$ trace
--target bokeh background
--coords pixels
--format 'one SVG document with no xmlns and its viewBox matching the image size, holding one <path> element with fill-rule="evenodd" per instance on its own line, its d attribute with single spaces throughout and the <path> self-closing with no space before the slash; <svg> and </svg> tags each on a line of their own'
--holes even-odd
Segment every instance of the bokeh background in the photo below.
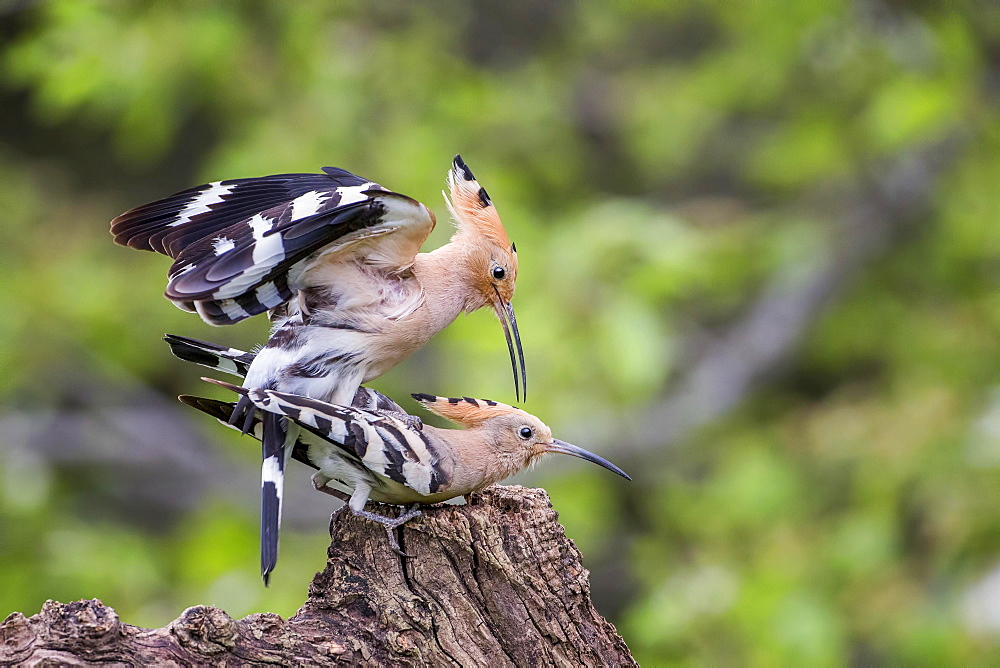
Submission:
<svg viewBox="0 0 1000 668">
<path fill-rule="evenodd" d="M 258 448 L 175 401 L 177 393 L 222 394 L 198 380 L 203 371 L 172 358 L 159 338 L 167 331 L 248 349 L 266 339 L 265 320 L 212 329 L 162 299 L 168 259 L 112 245 L 107 222 L 126 208 L 211 180 L 340 166 L 428 203 L 440 217 L 428 249 L 446 242 L 450 231 L 440 193 L 451 157 L 460 151 L 489 191 L 521 253 L 517 308 L 530 374 L 527 408 L 547 421 L 560 437 L 600 452 L 634 474 L 632 484 L 570 458 L 551 458 L 520 481 L 545 487 L 591 571 L 595 600 L 643 663 L 977 663 L 1000 657 L 1000 70 L 1000 12 L 991 3 L 556 3 L 540 0 L 511 3 L 5 2 L 0 7 L 0 610 L 35 613 L 45 600 L 100 597 L 130 623 L 159 627 L 193 604 L 217 604 L 236 617 L 263 610 L 292 615 L 325 557 L 328 517 L 337 502 L 311 491 L 304 467 L 293 471 L 279 567 L 268 590 L 257 574 Z M 503 333 L 490 313 L 462 318 L 373 386 L 400 400 L 415 391 L 514 400 Z"/>
</svg>

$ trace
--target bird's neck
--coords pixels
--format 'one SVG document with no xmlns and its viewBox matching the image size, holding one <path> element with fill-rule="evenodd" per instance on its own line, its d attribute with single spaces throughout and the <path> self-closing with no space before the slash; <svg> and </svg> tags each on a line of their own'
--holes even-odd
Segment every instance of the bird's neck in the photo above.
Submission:
<svg viewBox="0 0 1000 668">
<path fill-rule="evenodd" d="M 462 311 L 469 312 L 483 306 L 482 299 L 476 289 L 469 263 L 469 258 L 474 249 L 460 238 L 454 238 L 449 243 L 429 253 L 418 253 L 414 260 L 413 271 L 424 293 L 424 301 L 430 320 L 443 323 L 437 330 L 454 320 Z"/>
</svg>

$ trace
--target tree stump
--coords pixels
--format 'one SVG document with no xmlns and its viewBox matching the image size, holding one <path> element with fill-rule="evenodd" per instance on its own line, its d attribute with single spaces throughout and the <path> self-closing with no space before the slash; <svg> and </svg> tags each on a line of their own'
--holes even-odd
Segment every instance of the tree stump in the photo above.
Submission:
<svg viewBox="0 0 1000 668">
<path fill-rule="evenodd" d="M 597 613 L 590 601 L 588 576 L 575 545 L 567 538 L 543 489 L 495 486 L 471 497 L 467 506 L 443 506 L 426 509 L 422 518 L 407 525 L 399 535 L 401 547 L 414 557 L 405 559 L 390 551 L 384 529 L 343 511 L 333 515 L 327 567 L 313 579 L 305 605 L 288 621 L 273 613 L 253 614 L 237 622 L 216 607 L 192 606 L 164 628 L 144 629 L 119 622 L 116 612 L 95 599 L 70 603 L 46 602 L 39 613 L 29 618 L 15 611 L 0 626 L 0 665 L 89 665 L 93 663 L 137 665 L 311 665 L 322 664 L 535 666 L 540 665 L 636 665 L 617 630 Z M 399 512 L 391 507 L 380 507 L 378 513 Z"/>
</svg>

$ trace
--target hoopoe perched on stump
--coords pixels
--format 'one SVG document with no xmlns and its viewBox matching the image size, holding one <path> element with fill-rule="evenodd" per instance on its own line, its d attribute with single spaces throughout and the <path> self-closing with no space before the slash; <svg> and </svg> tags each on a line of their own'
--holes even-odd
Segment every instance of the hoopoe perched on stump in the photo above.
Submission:
<svg viewBox="0 0 1000 668">
<path fill-rule="evenodd" d="M 491 200 L 460 156 L 455 156 L 449 176 L 447 202 L 457 228 L 449 243 L 429 253 L 417 253 L 435 225 L 435 217 L 425 205 L 339 168 L 324 168 L 324 174 L 288 174 L 213 182 L 128 211 L 111 221 L 115 242 L 137 249 L 156 251 L 173 257 L 165 296 L 180 308 L 197 313 L 210 325 L 228 325 L 267 311 L 273 325 L 269 341 L 248 364 L 244 386 L 307 396 L 337 405 L 349 405 L 361 383 L 376 378 L 411 354 L 462 313 L 492 306 L 503 326 L 514 374 L 516 396 L 520 399 L 526 384 L 523 354 L 512 303 L 517 273 L 517 256 Z M 276 562 L 281 510 L 280 488 L 285 463 L 297 438 L 297 428 L 275 413 L 264 411 L 262 427 L 262 523 L 261 568 L 265 583 Z M 246 432 L 254 421 L 255 408 L 248 398 L 242 398 L 230 418 Z"/>
<path fill-rule="evenodd" d="M 295 457 L 318 470 L 312 477 L 314 488 L 344 500 L 352 513 L 385 526 L 392 549 L 405 557 L 392 530 L 422 514 L 418 507 L 473 493 L 519 472 L 547 453 L 561 453 L 586 459 L 630 480 L 619 467 L 592 452 L 552 437 L 551 429 L 533 415 L 517 408 L 493 401 L 465 397 L 448 398 L 425 394 L 411 395 L 428 410 L 462 426 L 463 430 L 437 428 L 429 425 L 416 429 L 399 419 L 365 409 L 363 405 L 392 400 L 373 392 L 359 397 L 358 407 L 335 405 L 305 397 L 262 388 L 249 389 L 206 378 L 249 399 L 259 410 L 289 418 L 302 428 L 294 450 Z M 182 395 L 181 400 L 228 423 L 227 414 L 236 404 Z M 410 507 L 397 518 L 386 517 L 364 509 L 368 500 Z M 342 485 L 349 493 L 329 486 L 330 482 Z"/>
</svg>

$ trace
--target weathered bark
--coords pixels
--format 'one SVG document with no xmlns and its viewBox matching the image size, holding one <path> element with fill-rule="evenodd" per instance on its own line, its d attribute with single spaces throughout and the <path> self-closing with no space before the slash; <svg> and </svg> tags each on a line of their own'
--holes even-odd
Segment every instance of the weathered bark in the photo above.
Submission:
<svg viewBox="0 0 1000 668">
<path fill-rule="evenodd" d="M 91 663 L 145 665 L 371 664 L 382 665 L 636 665 L 622 639 L 590 604 L 588 576 L 575 545 L 567 538 L 543 490 L 495 486 L 473 497 L 469 505 L 432 508 L 402 531 L 400 544 L 413 558 L 403 559 L 390 551 L 383 529 L 342 511 L 333 516 L 327 566 L 313 579 L 305 605 L 288 621 L 273 613 L 254 614 L 236 622 L 220 609 L 195 605 L 163 629 L 145 629 L 121 623 L 115 612 L 96 599 L 65 604 L 48 601 L 36 616 L 13 613 L 0 626 L 0 665 L 86 665 Z"/>
</svg>

